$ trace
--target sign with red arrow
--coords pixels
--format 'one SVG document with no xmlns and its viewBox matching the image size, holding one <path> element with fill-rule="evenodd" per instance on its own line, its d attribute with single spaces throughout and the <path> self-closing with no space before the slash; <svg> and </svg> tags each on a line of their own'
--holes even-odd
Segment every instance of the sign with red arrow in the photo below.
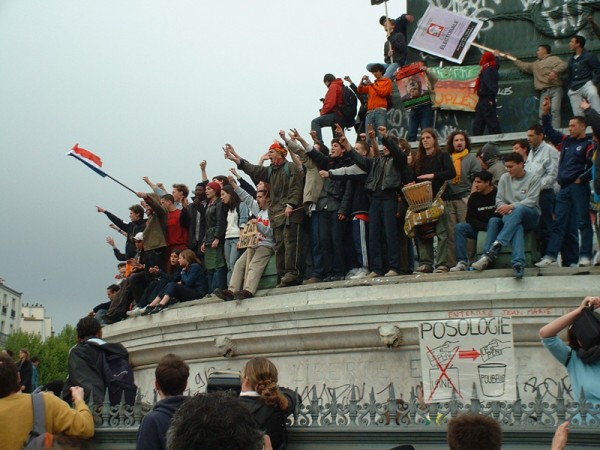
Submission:
<svg viewBox="0 0 600 450">
<path fill-rule="evenodd" d="M 512 327 L 511 317 L 476 317 L 478 318 L 424 322 L 420 324 L 420 343 L 424 396 L 427 401 L 447 401 L 453 397 L 467 400 L 472 393 L 474 383 L 477 390 L 476 396 L 481 400 L 493 400 L 514 401 L 516 397 L 516 381 Z"/>
</svg>

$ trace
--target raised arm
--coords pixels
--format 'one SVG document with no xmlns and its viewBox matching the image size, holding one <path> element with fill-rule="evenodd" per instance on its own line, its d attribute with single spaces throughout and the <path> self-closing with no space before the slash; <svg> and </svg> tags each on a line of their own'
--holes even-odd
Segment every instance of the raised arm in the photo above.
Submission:
<svg viewBox="0 0 600 450">
<path fill-rule="evenodd" d="M 541 338 L 548 338 L 553 337 L 560 333 L 564 329 L 571 325 L 580 315 L 585 307 L 592 305 L 596 308 L 600 306 L 600 297 L 595 297 L 589 296 L 584 298 L 580 306 L 574 310 L 567 313 L 549 323 L 540 329 L 539 333 Z"/>
</svg>

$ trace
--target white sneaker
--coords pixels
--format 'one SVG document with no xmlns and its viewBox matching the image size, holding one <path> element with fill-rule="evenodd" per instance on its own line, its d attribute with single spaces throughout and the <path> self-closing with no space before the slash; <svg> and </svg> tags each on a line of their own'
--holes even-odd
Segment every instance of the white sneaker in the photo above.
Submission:
<svg viewBox="0 0 600 450">
<path fill-rule="evenodd" d="M 544 256 L 540 261 L 534 264 L 535 266 L 539 268 L 543 268 L 551 266 L 557 266 L 557 261 L 554 259 L 550 257 L 546 256 Z"/>
<path fill-rule="evenodd" d="M 467 271 L 468 269 L 467 264 L 463 261 L 459 261 L 454 267 L 450 268 L 449 272 L 454 272 Z"/>
<path fill-rule="evenodd" d="M 486 269 L 489 265 L 491 261 L 490 262 L 490 258 L 486 255 L 483 255 L 476 261 L 471 264 L 471 267 L 478 271 L 482 271 Z"/>
<path fill-rule="evenodd" d="M 353 268 L 349 270 L 345 277 L 346 280 L 348 280 L 352 279 L 352 276 L 356 275 L 359 270 L 361 270 L 361 268 Z"/>
<path fill-rule="evenodd" d="M 135 308 L 131 310 L 126 312 L 126 315 L 129 317 L 135 317 L 139 316 L 144 312 L 146 308 L 135 307 Z"/>
<path fill-rule="evenodd" d="M 399 274 L 398 272 L 392 269 L 391 269 L 383 276 L 387 277 L 391 277 L 398 276 Z"/>
<path fill-rule="evenodd" d="M 592 265 L 592 262 L 590 258 L 586 257 L 581 257 L 579 261 L 579 267 L 588 267 Z"/>
<path fill-rule="evenodd" d="M 358 269 L 355 274 L 350 277 L 351 280 L 360 279 L 361 279 L 365 277 L 370 273 L 368 269 L 363 267 Z"/>
</svg>

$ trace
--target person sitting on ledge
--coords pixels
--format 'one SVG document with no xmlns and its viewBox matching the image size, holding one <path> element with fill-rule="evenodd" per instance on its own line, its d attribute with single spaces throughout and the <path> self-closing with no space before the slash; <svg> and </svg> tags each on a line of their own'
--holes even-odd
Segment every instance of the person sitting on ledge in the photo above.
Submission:
<svg viewBox="0 0 600 450">
<path fill-rule="evenodd" d="M 510 243 L 512 247 L 512 256 L 513 276 L 517 279 L 524 277 L 525 254 L 524 231 L 537 228 L 540 214 L 538 203 L 540 188 L 540 181 L 539 177 L 525 170 L 522 156 L 518 153 L 514 152 L 505 157 L 505 163 L 508 173 L 503 175 L 498 186 L 498 193 L 496 199 L 496 213 L 502 217 L 492 217 L 488 224 L 488 236 L 487 243 L 492 242 L 491 246 L 487 247 L 480 259 L 470 266 L 479 271 L 485 270 L 496 258 L 503 247 Z"/>
<path fill-rule="evenodd" d="M 203 298 L 207 293 L 208 289 L 208 285 L 205 274 L 200 261 L 192 250 L 186 249 L 181 252 L 178 259 L 181 270 L 181 282 L 169 282 L 166 287 L 162 296 L 157 296 L 141 315 L 155 314 L 165 310 L 176 301 L 180 302 L 194 300 Z"/>
</svg>

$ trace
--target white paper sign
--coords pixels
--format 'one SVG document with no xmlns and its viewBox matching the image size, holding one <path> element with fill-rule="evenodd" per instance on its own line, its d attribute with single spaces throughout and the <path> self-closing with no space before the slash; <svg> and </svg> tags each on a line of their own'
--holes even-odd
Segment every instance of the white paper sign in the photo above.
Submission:
<svg viewBox="0 0 600 450">
<path fill-rule="evenodd" d="M 478 398 L 483 401 L 495 400 L 510 401 L 516 400 L 516 378 L 514 366 L 514 353 L 512 323 L 510 317 L 481 317 L 477 318 L 422 322 L 419 327 L 420 347 L 425 402 L 435 402 L 451 400 L 453 393 L 457 400 L 471 400 L 474 382 Z"/>
<path fill-rule="evenodd" d="M 417 28 L 412 37 L 409 46 L 427 53 L 435 55 L 460 64 L 463 60 L 472 43 L 476 37 L 483 24 L 481 21 L 430 5 L 418 23 Z"/>
</svg>

